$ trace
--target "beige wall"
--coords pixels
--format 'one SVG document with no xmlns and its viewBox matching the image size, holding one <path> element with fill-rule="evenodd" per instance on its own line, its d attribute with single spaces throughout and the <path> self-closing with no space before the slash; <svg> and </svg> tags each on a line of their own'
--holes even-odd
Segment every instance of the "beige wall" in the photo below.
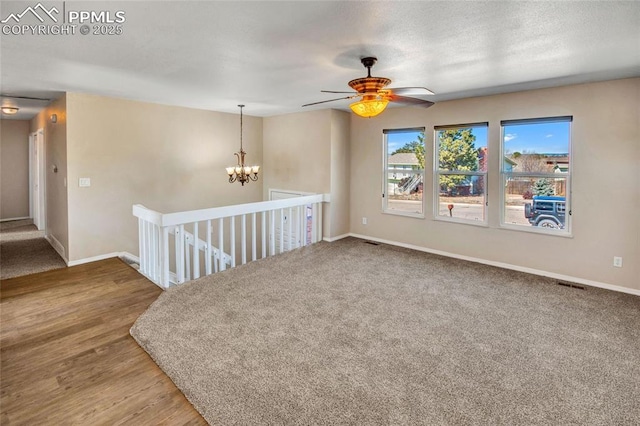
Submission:
<svg viewBox="0 0 640 426">
<path fill-rule="evenodd" d="M 330 192 L 331 130 L 331 109 L 290 114 L 264 118 L 263 149 L 265 175 L 264 186 L 264 197 L 267 199 L 269 189 L 276 189 L 293 190 L 316 193 L 326 193 Z"/>
<path fill-rule="evenodd" d="M 30 128 L 29 121 L 19 120 L 0 120 L 0 200 L 0 219 L 8 219 L 29 217 L 29 132 Z"/>
<path fill-rule="evenodd" d="M 236 157 L 232 154 L 239 150 L 240 136 L 239 114 L 231 114 L 153 104 L 75 93 L 67 93 L 67 105 L 69 118 L 67 151 L 69 166 L 69 223 L 70 261 L 123 251 L 138 255 L 137 221 L 132 215 L 132 204 L 140 204 L 163 213 L 258 201 L 262 200 L 262 185 L 260 181 L 242 186 L 238 183 L 229 184 L 224 167 L 236 164 Z M 243 141 L 248 163 L 262 164 L 262 119 L 244 114 Z M 91 186 L 80 188 L 78 184 L 81 177 L 91 178 Z"/>
<path fill-rule="evenodd" d="M 329 218 L 330 222 L 329 227 L 329 237 L 332 238 L 338 237 L 349 233 L 350 189 L 350 118 L 351 114 L 343 111 L 331 110 L 331 117 L 331 198 Z"/>
<path fill-rule="evenodd" d="M 57 248 L 62 251 L 62 255 L 68 260 L 69 247 L 68 232 L 68 200 L 66 183 L 67 171 L 67 140 L 66 95 L 64 95 L 54 101 L 31 121 L 31 133 L 43 128 L 46 154 L 46 180 L 45 184 L 46 202 L 46 234 Z M 56 114 L 58 123 L 52 123 L 50 118 L 52 114 Z M 58 173 L 53 173 L 53 165 L 57 165 Z"/>
<path fill-rule="evenodd" d="M 327 109 L 264 118 L 263 148 L 264 152 L 264 195 L 267 199 L 269 189 L 278 189 L 317 193 L 331 193 L 332 199 L 330 204 L 324 206 L 323 236 L 330 238 L 348 233 L 349 201 L 349 129 L 350 124 L 349 113 Z"/>
<path fill-rule="evenodd" d="M 461 255 L 564 275 L 590 281 L 640 290 L 640 136 L 639 119 L 640 79 L 636 78 L 442 102 L 428 109 L 412 108 L 391 108 L 376 119 L 363 119 L 353 116 L 351 123 L 351 232 Z M 433 125 L 489 121 L 489 142 L 490 164 L 488 196 L 489 204 L 489 227 L 481 227 L 433 220 L 433 176 L 427 172 L 425 185 L 426 219 L 420 219 L 381 214 L 381 199 L 382 129 L 426 126 L 427 164 L 433 164 Z M 535 234 L 499 228 L 499 162 L 500 120 L 573 115 L 572 134 L 572 199 L 573 221 L 571 238 Z M 612 267 L 613 256 L 623 256 L 624 268 Z M 361 225 L 362 216 L 368 217 L 368 225 Z"/>
</svg>

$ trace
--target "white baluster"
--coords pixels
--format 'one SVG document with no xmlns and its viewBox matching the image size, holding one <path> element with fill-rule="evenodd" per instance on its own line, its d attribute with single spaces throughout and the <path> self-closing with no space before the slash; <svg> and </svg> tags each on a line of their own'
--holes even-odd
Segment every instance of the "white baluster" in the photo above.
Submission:
<svg viewBox="0 0 640 426">
<path fill-rule="evenodd" d="M 236 244 L 235 237 L 235 216 L 231 216 L 230 219 L 230 246 L 231 264 L 231 268 L 235 267 L 236 265 L 236 255 L 235 248 Z"/>
<path fill-rule="evenodd" d="M 275 212 L 276 211 L 273 210 L 269 211 L 270 221 L 270 227 L 269 231 L 270 241 L 270 255 L 275 255 Z"/>
<path fill-rule="evenodd" d="M 246 264 L 246 215 L 242 215 L 241 218 L 241 261 L 243 265 Z"/>
<path fill-rule="evenodd" d="M 211 258 L 213 255 L 211 248 L 211 235 L 212 231 L 211 220 L 207 220 L 206 230 L 207 234 L 206 238 L 205 257 L 205 274 L 209 276 L 212 272 L 212 262 Z"/>
<path fill-rule="evenodd" d="M 252 261 L 254 261 L 257 259 L 256 240 L 256 212 L 252 213 L 252 228 L 251 232 L 252 236 Z"/>
<path fill-rule="evenodd" d="M 287 251 L 290 251 L 292 248 L 292 224 L 293 220 L 292 219 L 292 208 L 289 208 L 288 211 L 288 217 L 287 215 L 288 221 L 288 236 L 287 240 L 288 244 Z"/>
<path fill-rule="evenodd" d="M 280 218 L 279 237 L 279 253 L 283 253 L 284 249 L 284 219 L 285 221 L 284 209 L 279 210 L 280 214 Z"/>
<path fill-rule="evenodd" d="M 176 265 L 177 283 L 180 284 L 184 282 L 184 225 L 180 225 L 175 232 Z"/>
<path fill-rule="evenodd" d="M 193 239 L 192 237 L 188 235 L 184 230 L 184 225 L 180 225 L 183 227 L 183 232 L 185 236 L 185 242 L 184 246 L 185 254 L 185 281 L 191 281 L 191 254 L 190 245 Z"/>
<path fill-rule="evenodd" d="M 224 238 L 223 221 L 225 219 L 221 218 L 218 221 L 218 229 L 219 234 L 218 236 L 218 240 L 219 266 L 219 271 L 225 271 L 226 267 L 224 259 L 224 241 L 223 243 Z"/>
<path fill-rule="evenodd" d="M 266 236 L 267 234 L 266 217 L 267 213 L 268 212 L 264 211 L 261 213 L 262 223 L 261 235 L 262 251 L 262 258 L 264 258 L 267 256 L 267 252 L 266 248 L 267 240 Z"/>
<path fill-rule="evenodd" d="M 198 279 L 200 276 L 200 267 L 199 238 L 198 222 L 194 222 L 193 230 L 194 238 L 193 261 L 193 279 Z"/>
<path fill-rule="evenodd" d="M 143 232 L 144 222 L 142 218 L 138 218 L 139 245 L 140 270 L 141 273 L 146 274 L 145 267 L 146 266 L 144 260 L 144 237 Z"/>
<path fill-rule="evenodd" d="M 170 284 L 170 276 L 169 245 L 169 232 L 168 227 L 163 227 L 162 230 L 162 275 L 161 282 L 164 288 L 168 288 Z"/>
</svg>

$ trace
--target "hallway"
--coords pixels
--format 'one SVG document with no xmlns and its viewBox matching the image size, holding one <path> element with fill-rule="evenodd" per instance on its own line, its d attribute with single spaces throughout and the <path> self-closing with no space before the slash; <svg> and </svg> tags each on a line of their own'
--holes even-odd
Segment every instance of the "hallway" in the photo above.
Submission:
<svg viewBox="0 0 640 426">
<path fill-rule="evenodd" d="M 44 237 L 44 231 L 38 231 L 31 219 L 25 219 L 0 223 L 0 280 L 67 267 L 63 260 Z"/>
</svg>

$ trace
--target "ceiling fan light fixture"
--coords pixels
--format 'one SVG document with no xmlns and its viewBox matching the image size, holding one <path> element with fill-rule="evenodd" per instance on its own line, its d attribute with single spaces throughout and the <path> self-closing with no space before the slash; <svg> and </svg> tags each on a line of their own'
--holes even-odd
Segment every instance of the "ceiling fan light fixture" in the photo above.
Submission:
<svg viewBox="0 0 640 426">
<path fill-rule="evenodd" d="M 15 107 L 1 107 L 1 110 L 3 114 L 10 115 L 14 115 L 18 112 L 19 108 Z"/>
<path fill-rule="evenodd" d="M 378 115 L 384 111 L 388 105 L 389 101 L 385 99 L 365 99 L 360 101 L 350 104 L 350 108 L 356 115 L 367 118 L 373 117 Z"/>
</svg>

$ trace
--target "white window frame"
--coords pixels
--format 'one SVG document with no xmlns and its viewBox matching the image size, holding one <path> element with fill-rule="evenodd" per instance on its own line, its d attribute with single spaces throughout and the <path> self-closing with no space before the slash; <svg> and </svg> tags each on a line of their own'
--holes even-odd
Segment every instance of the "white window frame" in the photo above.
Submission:
<svg viewBox="0 0 640 426">
<path fill-rule="evenodd" d="M 565 237 L 572 237 L 572 218 L 571 199 L 572 195 L 571 186 L 571 177 L 573 169 L 572 138 L 572 128 L 573 116 L 556 116 L 551 117 L 505 120 L 501 120 L 500 143 L 500 159 L 504 158 L 505 154 L 504 144 L 505 126 L 523 124 L 527 124 L 559 122 L 567 122 L 569 127 L 568 132 L 568 146 L 569 166 L 567 174 L 562 174 L 562 178 L 566 179 L 565 212 L 565 225 L 563 229 L 551 229 L 534 226 L 519 225 L 505 222 L 506 191 L 508 179 L 513 178 L 541 178 L 556 179 L 560 176 L 554 173 L 508 172 L 504 170 L 504 161 L 501 161 L 500 168 L 500 178 L 501 182 L 500 199 L 500 227 L 506 229 L 541 234 Z"/>
<path fill-rule="evenodd" d="M 454 171 L 440 170 L 439 157 L 440 159 L 439 148 L 439 142 L 438 131 L 442 130 L 453 129 L 482 128 L 487 128 L 487 137 L 489 122 L 480 122 L 476 123 L 434 126 L 434 167 L 433 191 L 434 203 L 433 214 L 435 220 L 488 227 L 488 158 L 487 161 L 487 170 L 483 171 Z M 483 221 L 443 216 L 439 214 L 440 200 L 440 175 L 450 175 L 479 176 L 484 178 L 484 194 L 483 217 Z M 487 149 L 488 147 L 488 137 L 487 139 Z"/>
<path fill-rule="evenodd" d="M 385 214 L 389 214 L 417 218 L 425 218 L 425 193 L 424 189 L 425 177 L 425 169 L 421 170 L 423 186 L 421 212 L 406 212 L 388 208 L 388 175 L 389 171 L 388 164 L 388 150 L 387 135 L 394 133 L 412 133 L 421 132 L 424 134 L 426 127 L 414 127 L 416 128 L 383 129 L 383 134 L 382 183 L 382 212 Z M 398 173 L 407 174 L 418 174 L 419 169 L 415 169 L 397 168 Z M 426 139 L 424 142 L 425 156 L 426 158 Z"/>
</svg>

